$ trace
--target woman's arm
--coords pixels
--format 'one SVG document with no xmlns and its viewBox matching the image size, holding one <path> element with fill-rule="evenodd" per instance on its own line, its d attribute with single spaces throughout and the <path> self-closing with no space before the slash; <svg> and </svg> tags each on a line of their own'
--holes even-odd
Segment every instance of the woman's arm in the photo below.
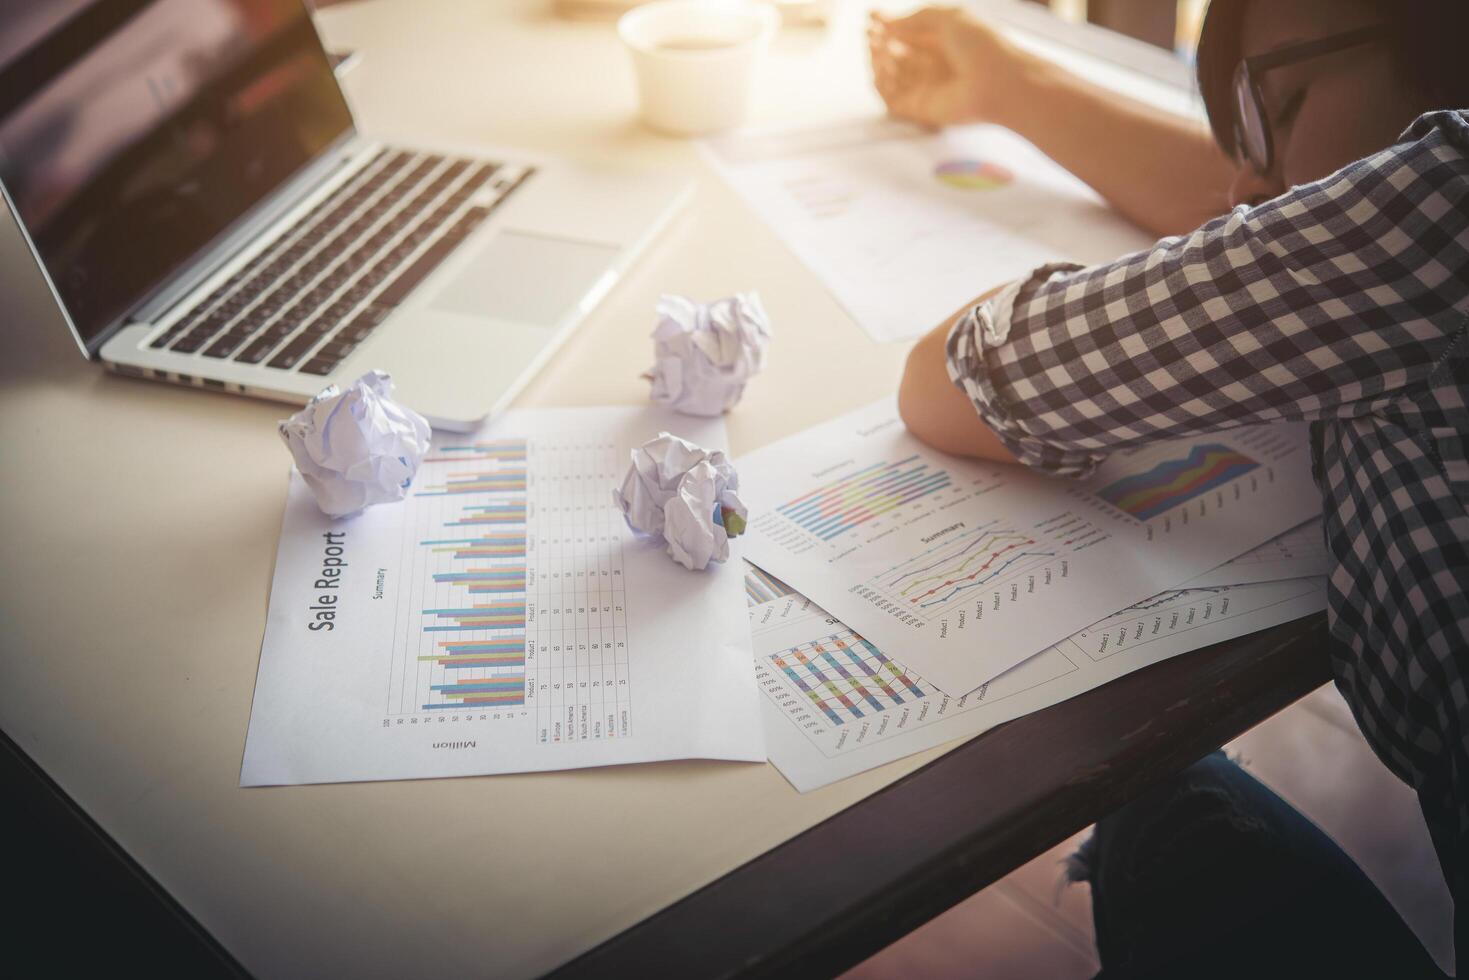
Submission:
<svg viewBox="0 0 1469 980">
<path fill-rule="evenodd" d="M 919 436 L 951 451 L 990 456 L 991 436 L 1021 463 L 1059 474 L 1083 474 L 1114 450 L 1268 421 L 1348 418 L 1389 410 L 1407 392 L 1421 390 L 1462 334 L 1469 301 L 1469 209 L 1464 208 L 1469 161 L 1430 126 L 1413 141 L 1399 144 L 1265 204 L 1214 219 L 1189 236 L 1169 239 L 1106 266 L 1047 266 L 948 323 L 947 350 L 939 350 L 942 328 L 917 345 L 902 383 L 904 411 Z M 940 381 L 945 374 L 961 387 L 985 431 L 955 418 L 960 412 Z"/>
<path fill-rule="evenodd" d="M 967 13 L 949 8 L 925 8 L 910 16 L 889 20 L 874 14 L 868 33 L 876 84 L 892 115 L 933 126 L 983 121 L 995 123 L 1019 133 L 1088 184 L 1129 220 L 1158 236 L 1184 234 L 1226 210 L 1233 167 L 1202 125 L 1095 87 L 1040 56 L 1022 50 Z"/>
<path fill-rule="evenodd" d="M 907 428 L 925 443 L 950 454 L 976 457 L 1007 463 L 1016 462 L 1015 458 L 979 416 L 969 398 L 953 382 L 948 372 L 946 353 L 946 342 L 952 326 L 976 305 L 987 301 L 998 289 L 980 297 L 924 336 L 909 353 L 898 394 L 899 412 Z"/>
</svg>

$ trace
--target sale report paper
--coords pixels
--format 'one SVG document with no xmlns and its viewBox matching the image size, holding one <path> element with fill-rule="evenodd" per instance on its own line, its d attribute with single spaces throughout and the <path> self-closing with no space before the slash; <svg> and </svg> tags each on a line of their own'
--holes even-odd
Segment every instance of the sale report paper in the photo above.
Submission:
<svg viewBox="0 0 1469 980">
<path fill-rule="evenodd" d="M 954 697 L 762 570 L 747 567 L 747 598 L 755 652 L 755 674 L 764 695 L 766 743 L 771 760 L 799 792 L 807 792 L 849 776 L 959 738 L 970 738 L 1002 723 L 1075 697 L 1150 664 L 1324 610 L 1326 579 L 1318 577 L 1246 585 L 1172 589 L 1127 607 L 1050 647 L 967 694 Z"/>
<path fill-rule="evenodd" d="M 759 694 L 753 681 L 741 562 L 692 573 L 668 559 L 663 544 L 630 533 L 611 496 L 635 446 L 666 430 L 713 449 L 725 445 L 724 423 L 648 409 L 594 408 L 510 412 L 473 435 L 437 433 L 406 499 L 340 522 L 322 515 L 298 473 L 292 472 L 241 778 L 245 786 L 508 773 L 688 758 L 764 761 Z"/>
<path fill-rule="evenodd" d="M 1126 606 L 1207 572 L 1320 514 L 1320 499 L 1310 474 L 1305 424 L 1256 426 L 1114 454 L 1085 483 L 1052 478 L 1019 467 L 951 457 L 931 449 L 907 434 L 892 397 L 740 457 L 741 491 L 751 510 L 750 531 L 742 555 L 951 693 L 967 693 L 1043 649 Z"/>
</svg>

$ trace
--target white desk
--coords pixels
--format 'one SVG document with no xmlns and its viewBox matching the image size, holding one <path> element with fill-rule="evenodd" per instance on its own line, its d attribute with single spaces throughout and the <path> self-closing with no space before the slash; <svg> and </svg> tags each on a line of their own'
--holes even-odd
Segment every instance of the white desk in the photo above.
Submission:
<svg viewBox="0 0 1469 980">
<path fill-rule="evenodd" d="M 535 975 L 561 964 L 933 759 L 930 751 L 802 797 L 769 765 L 678 763 L 541 775 L 241 790 L 237 785 L 289 462 L 274 430 L 283 406 L 109 376 L 83 360 L 38 288 L 0 283 L 0 535 L 7 559 L 0 582 L 0 727 L 256 976 Z M 692 203 L 519 400 L 523 406 L 643 403 L 655 298 L 667 290 L 710 298 L 758 288 L 778 329 L 769 366 L 728 421 L 734 451 L 752 448 L 892 391 L 905 349 L 873 343 L 702 162 L 691 143 L 654 136 L 637 124 L 631 72 L 609 22 L 564 22 L 529 0 L 374 0 L 324 10 L 319 19 L 330 46 L 358 48 L 366 57 L 346 78 L 362 129 L 382 135 L 529 149 L 598 164 L 660 169 L 698 181 Z M 782 31 L 757 85 L 755 123 L 810 123 L 879 111 L 867 71 L 861 9 L 854 3 L 828 29 Z M 11 228 L 0 233 L 0 264 L 19 247 Z"/>
<path fill-rule="evenodd" d="M 557 965 L 927 761 L 932 752 L 803 797 L 768 765 L 680 763 L 546 775 L 244 790 L 237 785 L 289 462 L 273 428 L 282 406 L 114 377 L 85 362 L 35 289 L 17 300 L 7 283 L 0 348 L 0 531 L 7 559 L 0 580 L 0 726 L 255 975 L 281 976 L 533 975 Z M 693 202 L 521 400 L 522 405 L 642 403 L 655 298 L 665 290 L 707 298 L 758 288 L 779 330 L 769 367 L 729 419 L 734 450 L 751 448 L 892 390 L 904 351 L 872 343 L 683 142 L 652 136 L 635 122 L 632 78 L 610 23 L 561 22 L 531 3 L 378 1 L 324 10 L 320 19 L 331 46 L 361 48 L 366 58 L 346 79 L 364 130 L 446 141 L 515 145 L 608 164 L 664 168 L 699 180 Z M 795 121 L 872 111 L 859 16 L 849 11 L 835 30 L 783 33 L 759 88 L 759 121 Z"/>
</svg>

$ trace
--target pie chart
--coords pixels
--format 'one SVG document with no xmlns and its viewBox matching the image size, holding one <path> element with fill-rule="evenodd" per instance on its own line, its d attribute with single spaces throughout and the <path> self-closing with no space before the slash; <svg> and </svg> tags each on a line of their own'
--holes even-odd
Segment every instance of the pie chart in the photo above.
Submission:
<svg viewBox="0 0 1469 980">
<path fill-rule="evenodd" d="M 992 190 L 1006 186 L 1013 181 L 1013 173 L 1000 165 L 979 159 L 961 158 L 943 161 L 934 168 L 934 177 L 940 182 L 960 190 Z"/>
</svg>

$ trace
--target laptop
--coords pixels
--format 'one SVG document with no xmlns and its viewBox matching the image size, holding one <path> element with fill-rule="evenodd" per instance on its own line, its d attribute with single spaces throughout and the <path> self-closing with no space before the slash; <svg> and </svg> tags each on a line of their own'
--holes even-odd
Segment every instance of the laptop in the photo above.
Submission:
<svg viewBox="0 0 1469 980">
<path fill-rule="evenodd" d="M 442 428 L 470 429 L 505 405 L 613 284 L 686 197 L 687 184 L 664 177 L 587 170 L 557 163 L 379 141 L 360 134 L 306 8 L 299 0 L 6 0 L 0 7 L 0 190 L 30 252 L 0 271 L 0 295 L 24 275 L 42 277 L 83 352 L 121 374 L 296 403 L 375 367 L 393 374 L 398 397 Z"/>
</svg>

